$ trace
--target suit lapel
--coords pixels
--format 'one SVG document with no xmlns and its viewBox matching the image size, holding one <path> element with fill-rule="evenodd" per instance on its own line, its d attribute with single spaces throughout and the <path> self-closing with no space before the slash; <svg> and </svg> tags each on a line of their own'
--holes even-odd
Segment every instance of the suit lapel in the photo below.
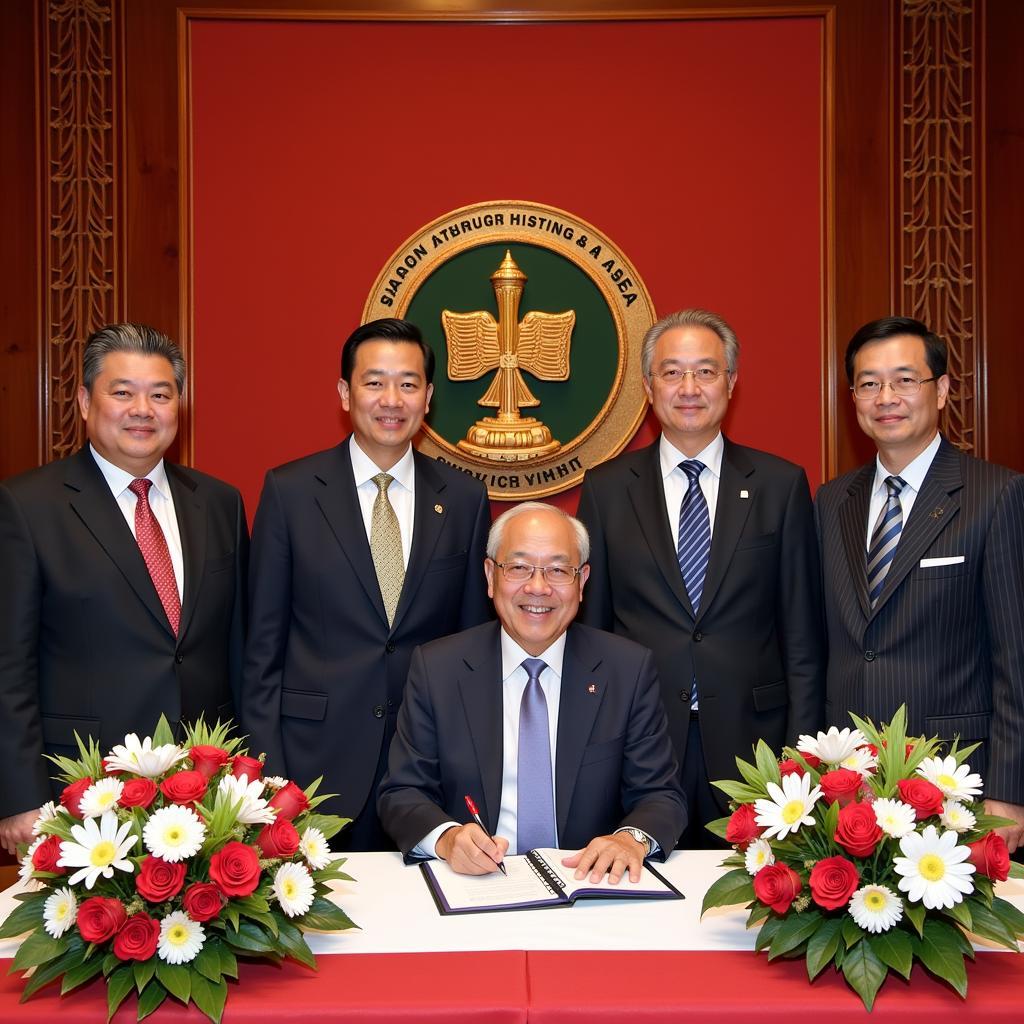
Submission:
<svg viewBox="0 0 1024 1024">
<path fill-rule="evenodd" d="M 466 670 L 458 680 L 458 685 L 464 707 L 469 735 L 474 747 L 480 772 L 482 787 L 478 799 L 482 800 L 481 815 L 492 834 L 496 831 L 500 809 L 503 768 L 503 688 L 499 625 L 495 623 L 481 632 L 481 641 L 476 649 L 467 653 L 464 659 Z"/>
<path fill-rule="evenodd" d="M 867 585 L 866 562 L 866 542 L 871 491 L 875 473 L 875 461 L 873 460 L 862 468 L 849 484 L 847 496 L 838 510 L 843 545 L 849 569 L 849 577 L 853 583 L 865 619 L 872 614 Z"/>
<path fill-rule="evenodd" d="M 628 488 L 630 499 L 643 536 L 651 552 L 653 559 L 671 592 L 686 611 L 693 617 L 692 606 L 682 580 L 675 541 L 670 531 L 667 519 L 658 440 L 646 449 L 647 456 L 637 473 L 637 477 Z"/>
<path fill-rule="evenodd" d="M 180 639 L 185 635 L 193 616 L 204 575 L 207 519 L 205 499 L 193 480 L 180 471 L 179 467 L 165 463 L 168 481 L 171 490 L 183 548 L 184 580 L 184 597 L 178 635 Z"/>
<path fill-rule="evenodd" d="M 559 702 L 556 749 L 555 781 L 557 830 L 559 836 L 565 835 L 567 827 L 567 819 L 584 752 L 605 695 L 606 677 L 601 668 L 601 658 L 592 652 L 588 654 L 578 636 L 578 631 L 570 625 L 566 642 Z M 595 692 L 591 693 L 588 688 L 592 682 L 595 686 Z"/>
</svg>

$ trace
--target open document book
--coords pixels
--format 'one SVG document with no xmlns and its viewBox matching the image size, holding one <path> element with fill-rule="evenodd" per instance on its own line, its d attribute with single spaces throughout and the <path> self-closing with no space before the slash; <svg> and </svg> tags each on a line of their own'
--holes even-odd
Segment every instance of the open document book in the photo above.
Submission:
<svg viewBox="0 0 1024 1024">
<path fill-rule="evenodd" d="M 638 883 L 631 882 L 627 874 L 613 886 L 606 877 L 598 883 L 591 883 L 588 876 L 580 881 L 574 878 L 574 869 L 563 866 L 561 861 L 576 851 L 539 848 L 524 855 L 507 856 L 503 862 L 508 872 L 507 877 L 498 872 L 480 877 L 456 873 L 444 861 L 432 860 L 419 865 L 440 913 L 453 914 L 569 906 L 580 898 L 615 899 L 683 899 L 682 894 L 655 870 L 645 863 Z"/>
</svg>

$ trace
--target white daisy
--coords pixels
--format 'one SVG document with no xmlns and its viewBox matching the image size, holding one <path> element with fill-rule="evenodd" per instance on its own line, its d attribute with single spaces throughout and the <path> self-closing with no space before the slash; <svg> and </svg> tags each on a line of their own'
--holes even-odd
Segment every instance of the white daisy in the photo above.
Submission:
<svg viewBox="0 0 1024 1024">
<path fill-rule="evenodd" d="M 745 852 L 745 866 L 748 873 L 753 876 L 757 874 L 762 868 L 775 862 L 775 858 L 770 843 L 763 838 L 756 838 L 749 843 Z"/>
<path fill-rule="evenodd" d="M 151 736 L 140 742 L 136 733 L 126 735 L 124 745 L 115 745 L 105 759 L 106 771 L 124 771 L 150 778 L 155 778 L 165 773 L 174 765 L 188 756 L 188 752 L 174 744 L 165 744 L 154 748 Z"/>
<path fill-rule="evenodd" d="M 866 885 L 855 891 L 849 903 L 850 913 L 857 925 L 863 929 L 876 934 L 887 930 L 900 921 L 903 915 L 902 899 L 887 887 L 880 885 Z"/>
<path fill-rule="evenodd" d="M 80 808 L 83 818 L 98 817 L 105 811 L 113 809 L 119 800 L 124 788 L 124 784 L 121 780 L 114 777 L 105 777 L 87 788 L 82 795 L 80 802 Z"/>
<path fill-rule="evenodd" d="M 959 833 L 967 832 L 976 825 L 976 815 L 962 804 L 955 800 L 947 799 L 943 804 L 943 809 L 939 819 L 942 825 Z"/>
<path fill-rule="evenodd" d="M 284 913 L 290 917 L 300 916 L 308 911 L 314 899 L 314 882 L 306 868 L 301 864 L 286 862 L 279 867 L 275 873 L 273 885 L 274 893 Z"/>
<path fill-rule="evenodd" d="M 73 886 L 84 879 L 87 890 L 91 889 L 99 877 L 112 878 L 115 868 L 130 873 L 134 871 L 134 865 L 125 857 L 137 840 L 137 836 L 128 834 L 134 825 L 131 820 L 118 824 L 116 812 L 108 810 L 100 816 L 98 825 L 96 818 L 86 818 L 82 825 L 73 825 L 70 830 L 75 841 L 62 841 L 60 845 L 61 854 L 58 860 L 58 866 L 80 868 L 68 878 L 68 884 Z"/>
<path fill-rule="evenodd" d="M 192 920 L 187 914 L 181 911 L 176 911 L 163 918 L 160 924 L 160 933 L 157 951 L 159 958 L 170 964 L 181 964 L 190 962 L 197 956 L 204 944 L 205 932 L 201 924 Z"/>
<path fill-rule="evenodd" d="M 272 823 L 276 816 L 274 809 L 270 808 L 267 800 L 262 797 L 264 782 L 260 780 L 249 782 L 245 774 L 237 778 L 228 775 L 221 779 L 218 789 L 220 793 L 226 793 L 231 804 L 242 802 L 237 813 L 237 820 L 244 824 Z"/>
<path fill-rule="evenodd" d="M 43 914 L 44 928 L 51 937 L 58 938 L 74 924 L 77 916 L 77 900 L 70 888 L 66 886 L 55 891 L 45 900 Z"/>
<path fill-rule="evenodd" d="M 195 855 L 201 847 L 206 835 L 205 825 L 191 808 L 181 805 L 170 805 L 153 812 L 143 830 L 143 837 L 146 848 L 154 855 L 170 863 L 179 862 Z"/>
<path fill-rule="evenodd" d="M 322 831 L 313 827 L 307 827 L 300 838 L 299 851 L 313 870 L 324 868 L 331 862 L 331 852 L 326 839 Z"/>
<path fill-rule="evenodd" d="M 264 776 L 263 781 L 266 787 L 274 790 L 278 790 L 285 787 L 289 780 L 279 776 Z"/>
<path fill-rule="evenodd" d="M 38 816 L 32 826 L 32 833 L 37 836 L 41 834 L 43 825 L 48 821 L 55 819 L 59 813 L 63 813 L 63 808 L 57 805 L 51 800 L 40 807 Z"/>
<path fill-rule="evenodd" d="M 815 822 L 810 812 L 821 795 L 821 786 L 810 789 L 811 779 L 809 773 L 802 776 L 791 774 L 783 777 L 781 786 L 771 782 L 766 785 L 772 799 L 756 799 L 755 804 L 755 820 L 757 824 L 765 827 L 764 839 L 776 837 L 781 839 L 791 832 L 795 833 L 802 825 L 810 825 Z"/>
<path fill-rule="evenodd" d="M 853 754 L 860 747 L 866 744 L 866 739 L 860 730 L 845 728 L 840 731 L 834 725 L 826 732 L 819 731 L 815 738 L 805 734 L 799 737 L 797 748 L 799 752 L 815 756 L 828 765 L 838 765 Z"/>
<path fill-rule="evenodd" d="M 927 909 L 949 908 L 962 901 L 964 895 L 973 892 L 974 886 L 971 877 L 976 868 L 968 862 L 971 850 L 965 845 L 957 845 L 957 832 L 945 831 L 939 834 L 934 825 L 927 825 L 921 834 L 911 833 L 900 839 L 900 848 L 905 856 L 893 858 L 894 869 L 901 876 L 897 885 L 914 902 L 922 902 Z"/>
<path fill-rule="evenodd" d="M 878 825 L 886 835 L 895 838 L 900 838 L 914 831 L 916 820 L 916 812 L 912 806 L 896 799 L 881 798 L 874 801 L 872 805 Z"/>
<path fill-rule="evenodd" d="M 23 858 L 21 859 L 19 867 L 19 880 L 23 882 L 28 883 L 31 879 L 32 873 L 34 872 L 33 855 L 36 850 L 47 838 L 45 835 L 40 835 L 29 845 Z M 38 888 L 38 880 L 35 880 L 34 885 Z"/>
<path fill-rule="evenodd" d="M 858 747 L 839 763 L 839 767 L 844 768 L 858 772 L 863 777 L 868 777 L 874 774 L 878 764 L 877 758 L 868 747 Z"/>
<path fill-rule="evenodd" d="M 915 771 L 939 788 L 945 796 L 960 800 L 980 796 L 982 792 L 982 778 L 978 773 L 971 773 L 968 764 L 957 765 L 955 758 L 951 756 L 944 757 L 926 757 Z"/>
</svg>

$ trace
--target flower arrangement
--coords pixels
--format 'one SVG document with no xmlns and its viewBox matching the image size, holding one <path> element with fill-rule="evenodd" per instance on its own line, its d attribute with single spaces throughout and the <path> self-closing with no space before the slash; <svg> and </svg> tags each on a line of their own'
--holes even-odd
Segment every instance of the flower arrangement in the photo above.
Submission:
<svg viewBox="0 0 1024 1024">
<path fill-rule="evenodd" d="M 102 973 L 107 987 L 109 1018 L 134 988 L 138 994 L 138 1019 L 144 1019 L 170 995 L 184 1003 L 193 1002 L 211 1021 L 220 1022 L 228 992 L 227 978 L 237 979 L 237 957 L 290 958 L 314 968 L 315 960 L 300 929 L 341 930 L 356 926 L 327 896 L 329 880 L 351 880 L 332 857 L 327 843 L 349 820 L 314 812 L 326 796 L 315 796 L 319 780 L 303 791 L 293 781 L 263 776 L 262 760 L 249 756 L 226 723 L 208 727 L 200 719 L 177 745 L 163 717 L 150 738 L 130 734 L 104 758 L 92 738 L 86 745 L 77 735 L 80 758 L 51 757 L 65 786 L 58 803 L 46 803 L 33 827 L 36 838 L 22 857 L 21 875 L 29 890 L 16 895 L 19 903 L 0 928 L 2 939 L 29 933 L 16 952 L 13 970 L 33 969 L 21 1001 L 62 976 L 62 995 Z"/>
<path fill-rule="evenodd" d="M 1005 842 L 993 829 L 1012 822 L 983 814 L 982 780 L 965 762 L 977 745 L 942 753 L 938 739 L 906 738 L 904 706 L 887 725 L 879 727 L 851 715 L 855 727 L 800 736 L 796 749 L 786 747 L 782 761 L 762 742 L 757 743 L 754 765 L 736 758 L 742 780 L 713 783 L 730 797 L 734 813 L 707 826 L 735 847 L 722 865 L 732 868 L 712 885 L 704 897 L 702 914 L 712 907 L 748 902 L 748 927 L 760 923 L 755 949 L 768 949 L 769 959 L 803 957 L 811 980 L 833 963 L 869 1010 L 890 970 L 908 979 L 915 960 L 966 997 L 967 979 L 964 958 L 975 956 L 967 932 L 1017 951 L 1017 937 L 1024 937 L 1024 914 L 994 894 L 994 882 L 1024 875 L 1021 865 L 1011 864 Z"/>
</svg>

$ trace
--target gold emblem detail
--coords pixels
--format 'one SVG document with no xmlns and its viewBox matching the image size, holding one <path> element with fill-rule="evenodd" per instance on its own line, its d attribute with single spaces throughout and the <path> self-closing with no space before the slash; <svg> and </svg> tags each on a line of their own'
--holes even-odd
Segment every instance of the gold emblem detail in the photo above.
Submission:
<svg viewBox="0 0 1024 1024">
<path fill-rule="evenodd" d="M 443 514 L 443 506 L 439 504 L 435 504 L 434 509 L 435 513 L 439 514 Z"/>
</svg>

